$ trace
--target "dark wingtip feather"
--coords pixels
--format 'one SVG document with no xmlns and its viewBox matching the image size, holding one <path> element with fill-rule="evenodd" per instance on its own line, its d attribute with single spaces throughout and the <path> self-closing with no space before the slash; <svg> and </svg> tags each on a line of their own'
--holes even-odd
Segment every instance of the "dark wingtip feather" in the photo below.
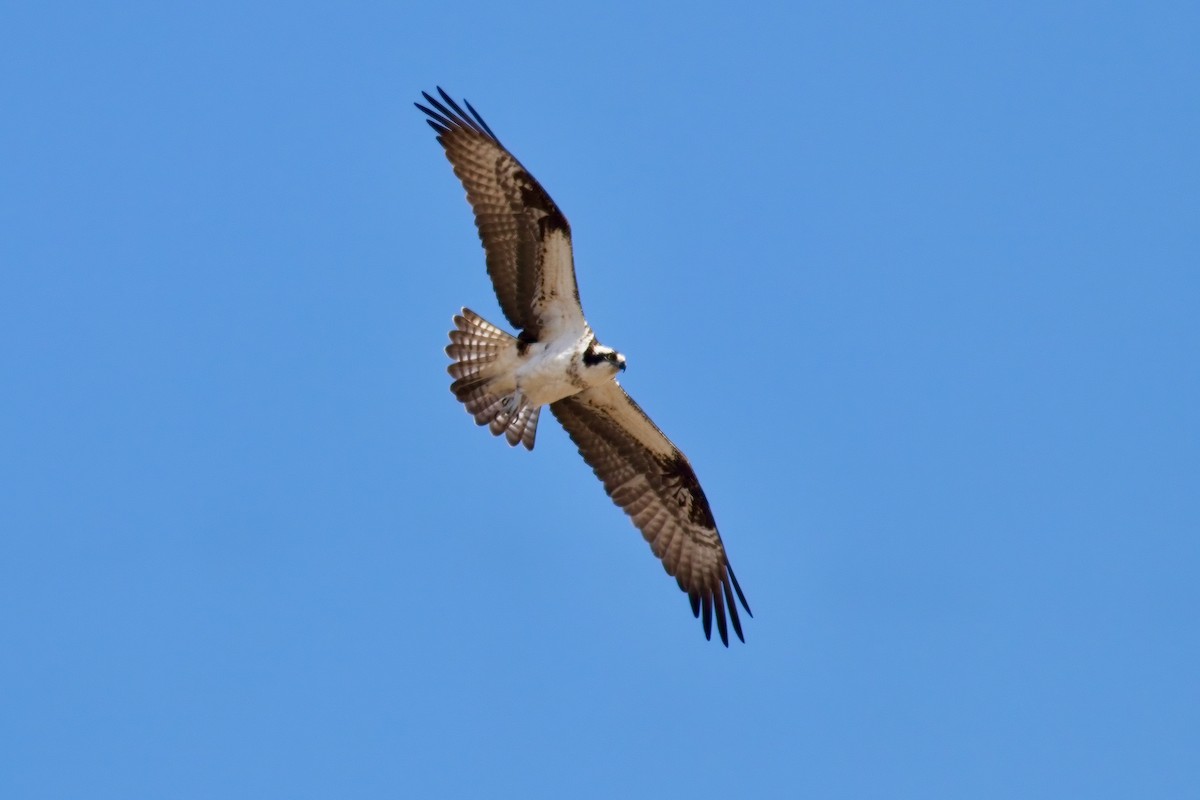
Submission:
<svg viewBox="0 0 1200 800">
<path fill-rule="evenodd" d="M 490 128 L 490 127 L 482 117 L 464 97 L 464 104 L 474 118 L 483 128 L 498 144 L 499 142 L 498 138 Z"/>
<path fill-rule="evenodd" d="M 727 622 L 725 611 L 724 599 L 721 592 L 717 591 L 713 593 L 716 620 L 719 634 L 722 642 L 726 648 L 729 646 L 729 642 Z"/>
<path fill-rule="evenodd" d="M 429 123 L 442 135 L 454 129 L 465 129 L 487 137 L 500 144 L 499 140 L 480 114 L 464 99 L 465 111 L 441 86 L 436 87 L 440 100 L 424 90 L 421 94 L 429 106 L 414 102 L 415 106 L 430 117 Z"/>
<path fill-rule="evenodd" d="M 734 631 L 740 641 L 745 642 L 742 630 L 736 603 L 731 588 L 729 581 L 722 581 L 723 590 Z"/>
<path fill-rule="evenodd" d="M 462 127 L 464 123 L 452 110 L 428 93 L 423 91 L 422 95 L 430 107 L 425 106 L 418 103 L 414 103 L 418 108 L 443 127 L 448 131 L 454 128 Z"/>
<path fill-rule="evenodd" d="M 426 121 L 439 135 L 439 142 L 441 136 L 449 131 L 453 124 L 452 122 L 441 114 L 419 103 L 414 102 L 414 106 L 427 115 Z"/>
<path fill-rule="evenodd" d="M 720 588 L 713 592 L 706 592 L 684 589 L 682 581 L 677 581 L 687 594 L 694 618 L 701 618 L 706 638 L 711 640 L 714 616 L 719 636 L 724 646 L 729 647 L 729 637 L 728 633 L 730 625 L 739 640 L 744 643 L 745 639 L 734 594 L 735 589 L 745 610 L 751 612 L 730 570 L 728 579 L 722 580 Z"/>
<path fill-rule="evenodd" d="M 753 617 L 753 614 L 746 600 L 730 564 L 726 561 L 726 569 L 734 589 L 741 604 L 749 616 Z"/>
<path fill-rule="evenodd" d="M 487 127 L 479 118 L 478 114 L 473 113 L 469 114 L 447 93 L 438 86 L 438 91 L 444 101 L 453 111 L 457 117 L 457 121 L 463 125 L 472 129 L 476 132 L 483 135 L 491 135 Z M 471 104 L 464 100 L 469 109 Z M 495 139 L 494 134 L 490 137 Z"/>
</svg>

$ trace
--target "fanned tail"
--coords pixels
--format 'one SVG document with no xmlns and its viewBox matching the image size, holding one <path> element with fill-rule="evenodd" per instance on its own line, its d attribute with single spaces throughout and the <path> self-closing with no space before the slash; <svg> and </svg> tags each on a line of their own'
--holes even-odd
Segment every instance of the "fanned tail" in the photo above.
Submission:
<svg viewBox="0 0 1200 800">
<path fill-rule="evenodd" d="M 467 308 L 463 308 L 461 314 L 454 317 L 456 329 L 449 332 L 451 343 L 444 349 L 453 362 L 447 369 L 455 380 L 450 387 L 457 399 L 464 404 L 479 425 L 487 425 L 494 435 L 503 434 L 510 445 L 522 444 L 529 450 L 533 450 L 540 407 L 526 404 L 522 395 L 510 386 L 506 389 L 504 385 L 516 366 L 518 339 L 488 322 Z"/>
</svg>

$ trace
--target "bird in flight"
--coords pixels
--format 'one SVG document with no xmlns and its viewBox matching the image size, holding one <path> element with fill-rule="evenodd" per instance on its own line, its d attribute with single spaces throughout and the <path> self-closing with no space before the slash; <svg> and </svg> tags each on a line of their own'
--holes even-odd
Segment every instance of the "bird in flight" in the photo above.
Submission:
<svg viewBox="0 0 1200 800">
<path fill-rule="evenodd" d="M 502 312 L 519 333 L 514 337 L 465 307 L 455 318 L 447 350 L 452 391 L 479 425 L 487 425 L 494 435 L 504 435 L 510 445 L 533 449 L 540 410 L 547 404 L 616 505 L 624 510 L 689 599 L 693 615 L 702 620 L 705 637 L 711 639 L 714 616 L 721 641 L 728 647 L 728 624 L 744 642 L 735 596 L 747 614 L 752 614 L 731 567 L 707 499 L 688 460 L 631 399 L 615 378 L 627 366 L 623 355 L 599 342 L 583 315 L 574 272 L 570 224 L 546 191 L 504 146 L 473 107 L 464 100 L 465 110 L 439 87 L 440 99 L 422 91 L 426 104 L 414 104 L 423 112 L 467 194 L 486 256 L 486 263 Z"/>
</svg>

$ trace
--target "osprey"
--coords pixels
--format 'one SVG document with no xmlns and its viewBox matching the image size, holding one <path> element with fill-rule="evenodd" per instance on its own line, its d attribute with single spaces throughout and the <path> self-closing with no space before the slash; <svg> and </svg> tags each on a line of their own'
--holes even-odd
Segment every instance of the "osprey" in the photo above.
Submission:
<svg viewBox="0 0 1200 800">
<path fill-rule="evenodd" d="M 486 265 L 503 313 L 520 334 L 514 337 L 465 308 L 455 318 L 449 346 L 451 390 L 479 425 L 487 425 L 494 435 L 504 434 L 509 444 L 533 449 L 541 406 L 548 405 L 616 504 L 629 515 L 667 571 L 688 596 L 694 617 L 702 617 L 705 637 L 711 639 L 714 612 L 721 641 L 728 647 L 727 611 L 735 634 L 744 641 L 734 593 L 747 613 L 751 613 L 728 560 L 708 502 L 687 459 L 630 398 L 614 377 L 626 367 L 624 356 L 599 342 L 583 315 L 575 278 L 570 229 L 566 218 L 540 184 L 503 145 L 475 109 L 465 100 L 467 112 L 439 87 L 440 100 L 422 91 L 428 107 L 419 103 L 466 192 L 486 255 Z"/>
</svg>

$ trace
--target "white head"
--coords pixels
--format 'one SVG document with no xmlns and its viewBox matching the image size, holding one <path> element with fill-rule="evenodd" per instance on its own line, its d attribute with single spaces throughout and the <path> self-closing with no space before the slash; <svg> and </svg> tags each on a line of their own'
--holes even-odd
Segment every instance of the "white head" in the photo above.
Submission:
<svg viewBox="0 0 1200 800">
<path fill-rule="evenodd" d="M 613 349 L 598 343 L 593 339 L 584 351 L 582 357 L 586 369 L 601 369 L 611 376 L 626 369 L 625 357 Z"/>
</svg>

